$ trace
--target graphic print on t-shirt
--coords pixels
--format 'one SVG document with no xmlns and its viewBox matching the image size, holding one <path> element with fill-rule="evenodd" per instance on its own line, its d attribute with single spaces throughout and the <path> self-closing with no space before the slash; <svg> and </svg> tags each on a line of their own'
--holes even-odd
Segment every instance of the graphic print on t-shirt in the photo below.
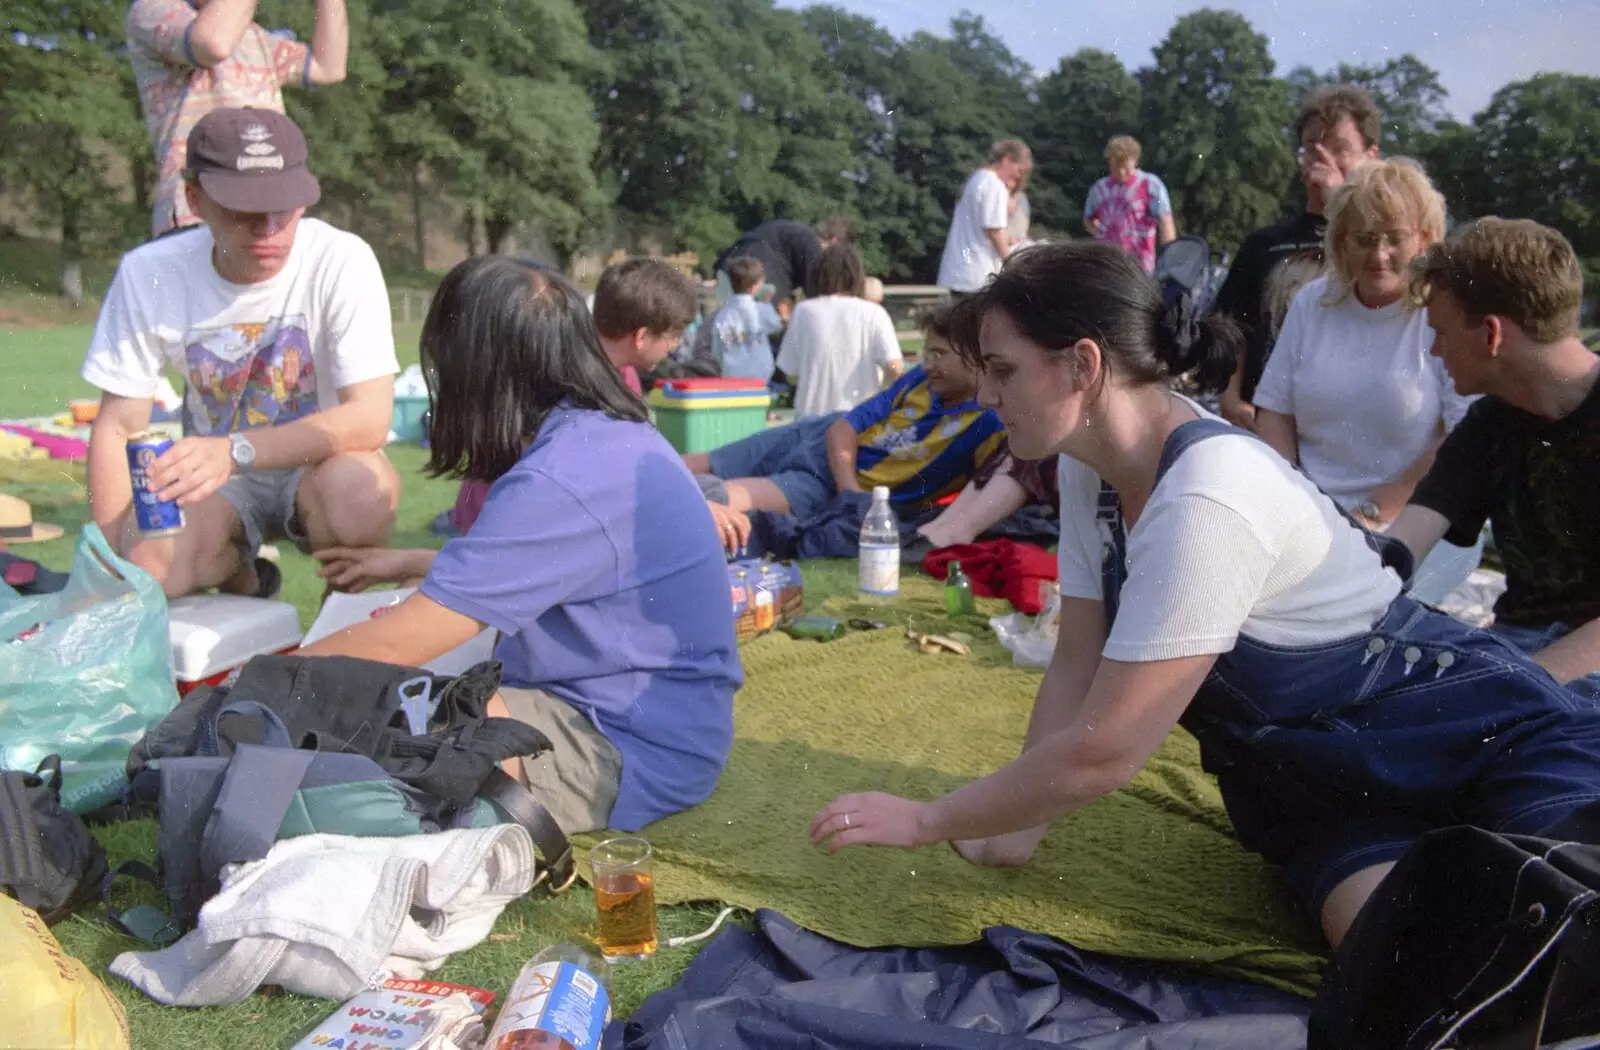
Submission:
<svg viewBox="0 0 1600 1050">
<path fill-rule="evenodd" d="M 1150 176 L 1141 172 L 1125 183 L 1109 177 L 1101 179 L 1092 190 L 1093 217 L 1098 218 L 1101 224 L 1103 241 L 1119 247 L 1137 259 L 1147 272 L 1152 272 L 1155 264 L 1156 240 L 1160 216 L 1156 214 L 1155 197 Z"/>
<path fill-rule="evenodd" d="M 193 329 L 185 350 L 188 414 L 194 433 L 203 436 L 291 422 L 317 410 L 317 382 L 305 316 L 291 315 L 262 323 L 240 323 L 209 330 Z"/>
</svg>

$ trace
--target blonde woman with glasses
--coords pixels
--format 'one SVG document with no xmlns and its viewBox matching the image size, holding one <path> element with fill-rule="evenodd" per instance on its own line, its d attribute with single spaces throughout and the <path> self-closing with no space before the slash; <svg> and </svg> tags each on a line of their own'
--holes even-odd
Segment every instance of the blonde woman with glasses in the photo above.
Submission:
<svg viewBox="0 0 1600 1050">
<path fill-rule="evenodd" d="M 1385 529 L 1405 505 L 1429 466 L 1443 437 L 1464 416 L 1471 400 L 1458 395 L 1441 362 L 1429 354 L 1433 334 L 1410 289 L 1410 262 L 1445 235 L 1445 201 L 1415 161 L 1371 160 L 1356 167 L 1329 201 L 1325 247 L 1326 273 L 1309 283 L 1294 297 L 1256 393 L 1257 432 L 1286 458 L 1297 463 L 1330 496 L 1374 529 Z M 1417 569 L 1413 592 L 1420 600 L 1436 604 L 1476 566 L 1482 543 L 1474 549 L 1442 545 Z"/>
</svg>

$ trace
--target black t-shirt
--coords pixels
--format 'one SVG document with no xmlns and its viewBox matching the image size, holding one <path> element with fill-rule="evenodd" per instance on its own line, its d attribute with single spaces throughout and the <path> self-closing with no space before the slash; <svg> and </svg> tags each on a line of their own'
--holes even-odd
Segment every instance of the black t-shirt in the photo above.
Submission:
<svg viewBox="0 0 1600 1050">
<path fill-rule="evenodd" d="M 741 256 L 753 257 L 763 264 L 766 281 L 775 287 L 774 302 L 792 298 L 795 288 L 806 286 L 811 265 L 821 252 L 820 238 L 811 227 L 797 221 L 777 219 L 765 222 L 740 236 L 715 262 L 716 269 L 725 269 L 728 262 Z"/>
<path fill-rule="evenodd" d="M 1558 622 L 1574 628 L 1600 617 L 1600 381 L 1581 405 L 1562 420 L 1546 420 L 1491 396 L 1481 398 L 1442 444 L 1433 468 L 1412 495 L 1412 502 L 1436 511 L 1451 522 L 1447 540 L 1463 547 L 1474 543 L 1485 520 L 1489 521 L 1506 571 L 1508 589 L 1496 605 L 1496 619 L 1514 625 L 1542 628 Z"/>
<path fill-rule="evenodd" d="M 1215 310 L 1236 320 L 1246 331 L 1245 367 L 1241 377 L 1241 396 L 1247 402 L 1251 401 L 1271 350 L 1272 336 L 1268 325 L 1266 295 L 1273 274 L 1281 265 L 1304 253 L 1314 253 L 1320 259 L 1327 220 L 1319 214 L 1303 213 L 1252 233 L 1244 240 L 1215 301 Z"/>
</svg>

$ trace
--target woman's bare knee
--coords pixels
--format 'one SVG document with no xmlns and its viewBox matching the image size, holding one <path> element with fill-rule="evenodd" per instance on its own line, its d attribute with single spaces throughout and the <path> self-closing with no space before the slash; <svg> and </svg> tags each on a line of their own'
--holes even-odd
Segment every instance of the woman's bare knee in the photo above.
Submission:
<svg viewBox="0 0 1600 1050">
<path fill-rule="evenodd" d="M 1347 877 L 1336 886 L 1324 903 L 1321 915 L 1322 928 L 1331 947 L 1337 948 L 1365 905 L 1379 885 L 1395 865 L 1389 862 L 1362 869 Z"/>
</svg>

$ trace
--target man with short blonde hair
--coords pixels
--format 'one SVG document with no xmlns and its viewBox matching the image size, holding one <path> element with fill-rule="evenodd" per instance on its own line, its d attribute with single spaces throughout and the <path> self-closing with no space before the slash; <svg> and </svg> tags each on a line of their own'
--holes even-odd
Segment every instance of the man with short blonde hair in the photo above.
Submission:
<svg viewBox="0 0 1600 1050">
<path fill-rule="evenodd" d="M 1484 395 L 1443 443 L 1432 468 L 1388 532 L 1409 545 L 1419 562 L 1441 538 L 1460 545 L 1472 544 L 1486 521 L 1491 525 L 1507 578 L 1507 591 L 1496 604 L 1496 631 L 1576 690 L 1600 699 L 1600 494 L 1600 361 L 1577 334 L 1583 282 L 1577 256 L 1562 234 L 1533 221 L 1490 218 L 1476 220 L 1413 261 L 1416 293 L 1425 302 L 1435 337 L 1432 353 L 1442 359 L 1459 393 Z"/>
<path fill-rule="evenodd" d="M 1177 238 L 1170 194 L 1160 178 L 1137 168 L 1143 149 L 1136 139 L 1125 134 L 1110 139 L 1106 151 L 1110 174 L 1095 183 L 1086 199 L 1083 224 L 1097 240 L 1117 245 L 1138 259 L 1147 273 L 1154 273 L 1157 248 Z"/>
</svg>

